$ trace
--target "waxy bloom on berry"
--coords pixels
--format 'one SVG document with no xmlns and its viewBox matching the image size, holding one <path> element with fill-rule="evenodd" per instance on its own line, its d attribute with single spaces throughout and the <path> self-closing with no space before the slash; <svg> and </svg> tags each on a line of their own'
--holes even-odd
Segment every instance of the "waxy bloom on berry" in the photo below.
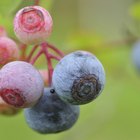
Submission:
<svg viewBox="0 0 140 140">
<path fill-rule="evenodd" d="M 62 58 L 55 68 L 53 73 L 52 84 L 55 90 L 61 99 L 72 104 L 78 104 L 76 105 L 85 104 L 90 102 L 93 100 L 98 97 L 103 89 L 105 82 L 105 74 L 104 69 L 100 61 L 92 54 L 88 52 L 84 51 L 77 51 L 67 55 Z"/>
<path fill-rule="evenodd" d="M 40 74 L 32 65 L 26 62 L 22 61 L 13 61 L 3 66 L 1 70 L 0 71 L 0 95 L 5 102 L 15 107 L 23 108 L 30 107 L 37 103 L 37 102 L 40 98 L 42 95 L 44 87 L 44 83 Z"/>
<path fill-rule="evenodd" d="M 64 102 L 60 99 L 55 91 L 53 93 L 50 91 L 54 89 L 49 88 L 45 88 L 44 91 L 43 95 L 36 105 L 34 107 L 26 109 L 24 111 L 27 124 L 34 130 L 40 133 L 47 134 L 56 133 L 68 130 L 69 129 L 75 124 L 78 119 L 80 111 L 79 106 L 69 104 Z"/>
<path fill-rule="evenodd" d="M 26 7 L 17 12 L 17 13 L 14 20 L 14 30 L 16 35 L 19 39 L 19 40 L 25 44 L 37 44 L 41 43 L 46 40 L 49 35 L 51 34 L 52 30 L 52 23 L 53 25 L 52 19 L 48 11 L 45 9 L 39 6 L 28 6 L 30 7 Z"/>
<path fill-rule="evenodd" d="M 19 50 L 15 42 L 11 39 L 7 37 L 0 37 L 0 66 L 5 64 L 11 61 L 16 60 L 19 58 Z"/>
</svg>

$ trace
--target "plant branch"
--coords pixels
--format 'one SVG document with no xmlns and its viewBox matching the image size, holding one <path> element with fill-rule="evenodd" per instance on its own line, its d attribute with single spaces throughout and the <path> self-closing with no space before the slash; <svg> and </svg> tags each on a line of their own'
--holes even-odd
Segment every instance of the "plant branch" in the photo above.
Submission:
<svg viewBox="0 0 140 140">
<path fill-rule="evenodd" d="M 41 44 L 43 52 L 46 58 L 48 67 L 48 79 L 49 83 L 48 81 L 49 86 L 51 86 L 52 80 L 53 68 L 50 56 L 48 50 L 47 43 L 46 42 Z"/>
<path fill-rule="evenodd" d="M 54 46 L 50 44 L 47 43 L 47 47 L 51 49 L 56 52 L 59 56 L 64 57 L 64 53 L 58 49 Z"/>
<path fill-rule="evenodd" d="M 39 5 L 40 1 L 41 0 L 34 0 L 34 5 Z"/>
<path fill-rule="evenodd" d="M 23 44 L 22 44 L 18 47 L 20 47 L 21 55 L 20 56 L 20 60 L 24 60 L 23 61 L 26 59 L 26 55 L 27 45 Z"/>
<path fill-rule="evenodd" d="M 42 53 L 43 55 L 43 51 L 41 49 L 31 61 L 30 59 L 30 63 L 33 65 L 40 56 Z"/>
</svg>

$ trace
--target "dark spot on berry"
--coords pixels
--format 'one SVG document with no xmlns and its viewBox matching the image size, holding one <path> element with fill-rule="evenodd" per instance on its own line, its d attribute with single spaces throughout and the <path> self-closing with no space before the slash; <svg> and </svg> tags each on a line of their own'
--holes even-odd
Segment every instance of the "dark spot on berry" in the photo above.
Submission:
<svg viewBox="0 0 140 140">
<path fill-rule="evenodd" d="M 73 54 L 77 57 L 80 57 L 85 55 L 80 52 L 76 52 Z"/>
<path fill-rule="evenodd" d="M 54 89 L 50 89 L 50 93 L 53 93 L 51 94 L 55 93 L 55 90 Z"/>
</svg>

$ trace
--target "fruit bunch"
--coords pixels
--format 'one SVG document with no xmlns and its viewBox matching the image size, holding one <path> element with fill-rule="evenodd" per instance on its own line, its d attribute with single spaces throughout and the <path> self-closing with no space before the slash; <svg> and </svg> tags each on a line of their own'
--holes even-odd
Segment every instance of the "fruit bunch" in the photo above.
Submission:
<svg viewBox="0 0 140 140">
<path fill-rule="evenodd" d="M 50 35 L 52 31 L 52 27 L 53 23 L 51 16 L 47 10 L 39 6 L 30 6 L 22 9 L 18 11 L 15 17 L 14 22 L 14 29 L 15 33 L 18 38 L 22 43 L 18 44 L 7 36 L 4 30 L 1 29 L 0 38 L 0 67 L 1 65 L 0 74 L 0 95 L 1 99 L 0 106 L 0 114 L 15 114 L 19 110 L 23 108 L 27 124 L 34 130 L 40 133 L 44 134 L 61 132 L 70 128 L 74 125 L 77 120 L 79 116 L 79 105 L 86 104 L 92 101 L 98 97 L 102 91 L 104 87 L 105 81 L 105 74 L 104 69 L 100 61 L 96 57 L 96 56 L 86 51 L 78 51 L 65 55 L 57 48 L 46 41 L 46 40 Z M 46 60 L 47 64 L 47 70 L 39 70 L 35 68 L 34 64 L 41 55 L 45 55 Z M 52 60 L 53 58 L 59 62 L 53 69 Z M 26 51 L 28 47 L 32 47 L 31 52 L 27 56 Z M 12 113 L 8 110 L 14 110 Z M 38 52 L 35 54 L 36 50 Z M 51 52 L 48 50 L 51 49 Z M 54 53 L 53 55 L 52 50 Z"/>
</svg>

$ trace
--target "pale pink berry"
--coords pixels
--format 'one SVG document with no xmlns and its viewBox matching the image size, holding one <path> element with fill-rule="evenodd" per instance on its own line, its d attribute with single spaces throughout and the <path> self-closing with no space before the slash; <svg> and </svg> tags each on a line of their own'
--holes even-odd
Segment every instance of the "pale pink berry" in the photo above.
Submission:
<svg viewBox="0 0 140 140">
<path fill-rule="evenodd" d="M 18 109 L 8 104 L 3 100 L 2 99 L 0 96 L 0 115 L 1 115 L 11 116 L 16 114 L 21 110 L 19 109 Z"/>
<path fill-rule="evenodd" d="M 0 37 L 0 66 L 5 64 L 11 61 L 16 60 L 19 58 L 19 50 L 15 42 L 11 39 L 7 37 Z"/>
<path fill-rule="evenodd" d="M 28 6 L 30 7 L 26 7 L 17 12 L 17 13 L 14 20 L 14 30 L 16 35 L 19 39 L 19 40 L 25 44 L 37 44 L 41 43 L 47 39 L 51 33 L 52 31 L 52 26 L 53 22 L 51 17 L 48 11 L 45 9 L 39 6 Z"/>
<path fill-rule="evenodd" d="M 44 83 L 40 74 L 32 65 L 26 62 L 22 61 L 15 61 L 11 62 L 2 67 L 2 68 L 0 71 L 0 95 L 5 102 L 15 107 L 19 108 L 23 108 L 30 107 L 34 105 L 35 105 L 42 95 L 44 87 Z"/>
<path fill-rule="evenodd" d="M 0 26 L 0 37 L 7 36 L 7 33 L 5 29 L 3 28 L 5 27 Z"/>
</svg>

